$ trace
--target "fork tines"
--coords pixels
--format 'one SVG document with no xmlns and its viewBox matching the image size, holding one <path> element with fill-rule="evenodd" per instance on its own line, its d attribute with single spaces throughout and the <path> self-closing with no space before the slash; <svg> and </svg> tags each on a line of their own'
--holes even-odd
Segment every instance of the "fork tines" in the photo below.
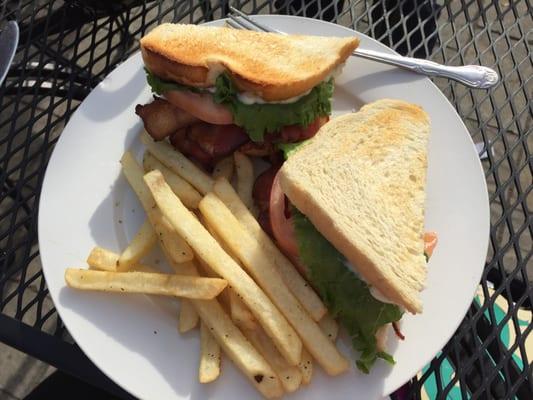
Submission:
<svg viewBox="0 0 533 400">
<path fill-rule="evenodd" d="M 264 25 L 259 23 L 255 21 L 246 14 L 239 10 L 231 6 L 229 7 L 232 13 L 228 14 L 228 19 L 227 24 L 232 27 L 238 29 L 243 29 L 259 31 L 268 32 L 273 32 L 277 33 L 284 34 L 284 33 Z"/>
</svg>

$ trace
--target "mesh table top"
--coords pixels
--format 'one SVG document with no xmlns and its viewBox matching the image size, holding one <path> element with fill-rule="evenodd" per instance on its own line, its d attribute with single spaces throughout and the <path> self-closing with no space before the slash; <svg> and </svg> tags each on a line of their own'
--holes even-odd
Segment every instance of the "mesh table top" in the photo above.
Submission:
<svg viewBox="0 0 533 400">
<path fill-rule="evenodd" d="M 402 54 L 429 59 L 450 65 L 480 64 L 497 69 L 502 81 L 492 90 L 470 90 L 459 84 L 438 78 L 433 80 L 459 112 L 478 148 L 488 183 L 491 213 L 491 228 L 489 252 L 477 295 L 464 320 L 451 340 L 405 389 L 412 398 L 530 398 L 533 392 L 532 367 L 533 350 L 531 305 L 533 296 L 532 237 L 532 125 L 533 60 L 531 50 L 533 26 L 531 1 L 404 0 L 274 1 L 253 0 L 231 2 L 247 13 L 280 13 L 318 18 L 338 23 L 374 37 Z M 98 83 L 121 62 L 137 51 L 139 37 L 163 21 L 198 23 L 224 17 L 228 11 L 228 1 L 149 1 L 127 0 L 112 2 L 94 0 L 80 1 L 9 1 L 0 1 L 0 29 L 4 20 L 17 20 L 22 33 L 12 67 L 0 90 L 0 340 L 90 382 L 127 397 L 98 371 L 72 342 L 51 302 L 41 270 L 37 240 L 37 215 L 39 195 L 47 162 L 65 124 L 81 102 Z"/>
</svg>

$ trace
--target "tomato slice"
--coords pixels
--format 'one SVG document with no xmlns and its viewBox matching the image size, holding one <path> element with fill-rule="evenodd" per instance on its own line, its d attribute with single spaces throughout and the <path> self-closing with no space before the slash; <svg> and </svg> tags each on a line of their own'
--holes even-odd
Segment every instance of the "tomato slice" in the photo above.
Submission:
<svg viewBox="0 0 533 400">
<path fill-rule="evenodd" d="M 188 91 L 173 90 L 164 93 L 165 98 L 171 103 L 177 107 L 187 112 L 202 121 L 218 125 L 225 125 L 233 123 L 233 115 L 229 109 L 222 105 L 215 103 L 211 94 L 201 94 Z"/>
<path fill-rule="evenodd" d="M 279 174 L 276 174 L 273 183 L 270 195 L 270 220 L 273 233 L 276 240 L 284 252 L 292 258 L 297 258 L 299 253 L 294 230 L 292 218 L 287 218 L 286 211 L 286 198 L 279 183 Z"/>
<path fill-rule="evenodd" d="M 297 125 L 292 125 L 283 127 L 280 132 L 280 138 L 283 143 L 290 143 L 302 141 L 308 139 L 312 137 L 317 133 L 321 126 L 328 122 L 329 118 L 328 115 L 323 117 L 319 117 L 313 122 L 305 128 L 301 126 Z"/>
<path fill-rule="evenodd" d="M 271 167 L 266 170 L 257 177 L 254 184 L 253 189 L 252 195 L 255 202 L 260 211 L 268 211 L 270 207 L 270 203 L 271 193 L 272 188 L 274 179 L 281 166 L 281 163 L 276 163 L 271 165 Z"/>
<path fill-rule="evenodd" d="M 438 240 L 437 233 L 435 232 L 426 232 L 424 235 L 424 251 L 427 256 L 428 260 L 430 258 L 437 244 Z"/>
</svg>

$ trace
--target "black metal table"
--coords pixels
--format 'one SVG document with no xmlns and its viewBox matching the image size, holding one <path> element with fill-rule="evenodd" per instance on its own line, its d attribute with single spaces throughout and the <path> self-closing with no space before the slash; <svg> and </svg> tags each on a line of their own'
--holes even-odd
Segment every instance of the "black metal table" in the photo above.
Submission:
<svg viewBox="0 0 533 400">
<path fill-rule="evenodd" d="M 532 185 L 531 131 L 533 107 L 531 103 L 533 67 L 531 48 L 533 37 L 532 7 L 530 1 L 405 0 L 273 1 L 254 0 L 231 2 L 248 13 L 284 13 L 324 19 L 347 26 L 378 39 L 403 54 L 424 57 L 450 65 L 481 64 L 495 68 L 503 79 L 493 90 L 470 90 L 458 84 L 439 79 L 433 80 L 457 109 L 478 146 L 488 183 L 491 206 L 491 229 L 489 253 L 477 296 L 454 336 L 429 365 L 404 389 L 411 398 L 533 398 L 532 336 L 531 306 L 533 294 L 531 191 Z M 50 300 L 40 266 L 37 239 L 37 215 L 39 194 L 47 162 L 63 127 L 82 100 L 113 68 L 137 51 L 139 37 L 161 22 L 174 21 L 197 23 L 223 17 L 228 11 L 228 1 L 149 1 L 127 0 L 111 2 L 97 0 L 29 1 L 0 1 L 0 21 L 16 19 L 21 27 L 21 38 L 13 66 L 0 91 L 0 340 L 81 379 L 125 398 L 129 397 L 98 371 L 71 340 Z"/>
</svg>

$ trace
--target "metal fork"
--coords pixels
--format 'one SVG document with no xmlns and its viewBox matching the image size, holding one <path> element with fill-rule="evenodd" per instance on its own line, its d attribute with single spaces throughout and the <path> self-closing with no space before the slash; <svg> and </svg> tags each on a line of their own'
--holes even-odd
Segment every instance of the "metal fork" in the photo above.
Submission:
<svg viewBox="0 0 533 400">
<path fill-rule="evenodd" d="M 356 49 L 351 55 L 363 58 L 400 67 L 422 75 L 443 77 L 457 81 L 469 87 L 474 88 L 488 89 L 496 85 L 499 80 L 498 74 L 492 69 L 487 67 L 475 65 L 457 66 L 447 66 L 427 60 L 397 55 L 392 55 L 370 50 Z M 231 14 L 228 14 L 227 24 L 232 27 L 238 29 L 244 29 L 267 32 L 272 32 L 286 35 L 286 33 L 266 26 L 254 20 L 249 16 L 236 8 L 230 6 Z"/>
</svg>

